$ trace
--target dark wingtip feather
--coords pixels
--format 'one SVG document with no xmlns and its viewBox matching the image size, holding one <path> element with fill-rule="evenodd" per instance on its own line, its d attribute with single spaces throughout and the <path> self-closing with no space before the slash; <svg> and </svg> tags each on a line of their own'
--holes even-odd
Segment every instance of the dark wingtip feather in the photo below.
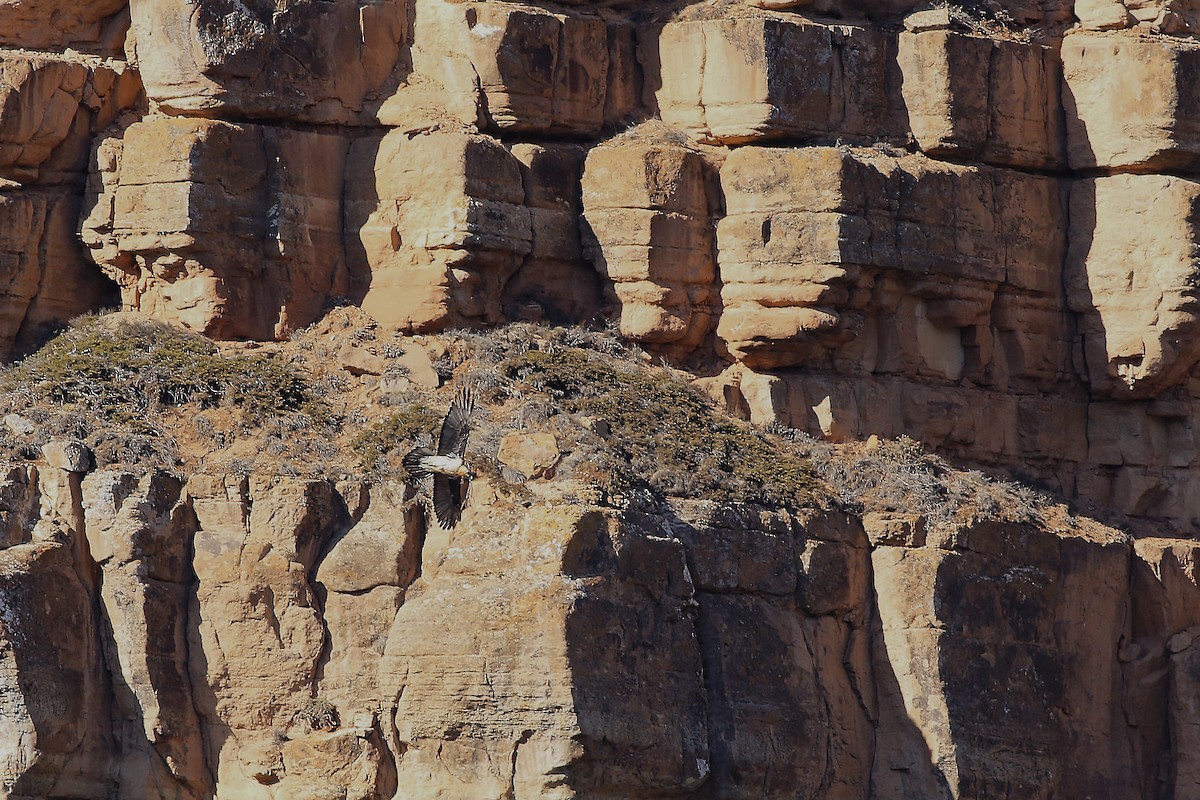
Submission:
<svg viewBox="0 0 1200 800">
<path fill-rule="evenodd" d="M 422 447 L 418 447 L 413 449 L 403 457 L 402 462 L 403 466 L 408 473 L 412 480 L 419 480 L 431 474 L 421 465 L 421 460 L 426 457 L 434 454 L 432 450 Z"/>
<path fill-rule="evenodd" d="M 475 408 L 474 394 L 470 385 L 464 384 L 459 386 L 454 399 L 444 419 L 439 437 L 438 453 L 443 455 L 450 454 L 464 455 L 471 426 L 471 417 Z"/>
<path fill-rule="evenodd" d="M 433 509 L 440 526 L 444 529 L 451 529 L 457 525 L 461 518 L 462 512 L 466 502 L 466 496 L 469 484 L 466 479 L 454 478 L 442 475 L 434 475 Z"/>
</svg>

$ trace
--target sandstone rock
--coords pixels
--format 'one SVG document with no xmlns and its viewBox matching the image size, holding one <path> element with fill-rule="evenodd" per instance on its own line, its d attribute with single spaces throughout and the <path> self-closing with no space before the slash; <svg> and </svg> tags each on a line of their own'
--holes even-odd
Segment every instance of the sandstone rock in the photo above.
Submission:
<svg viewBox="0 0 1200 800">
<path fill-rule="evenodd" d="M 362 297 L 362 307 L 386 326 L 409 330 L 434 330 L 451 326 L 502 320 L 501 291 L 532 249 L 532 236 L 519 162 L 493 138 L 446 132 L 410 137 L 396 130 L 383 137 L 358 140 L 350 150 L 347 178 L 348 195 L 345 205 L 346 248 L 354 295 Z"/>
<path fill-rule="evenodd" d="M 1134 21 L 1123 3 L 1116 0 L 1077 0 L 1074 5 L 1074 12 L 1079 21 L 1081 27 L 1087 30 L 1102 30 L 1119 29 L 1129 27 Z"/>
<path fill-rule="evenodd" d="M 50 467 L 70 472 L 87 472 L 93 464 L 93 454 L 86 444 L 77 440 L 53 439 L 42 447 L 43 455 Z"/>
<path fill-rule="evenodd" d="M 420 554 L 420 533 L 416 516 L 404 506 L 405 485 L 380 485 L 369 490 L 368 506 L 354 525 L 333 540 L 328 551 L 318 563 L 316 578 L 328 591 L 356 595 L 381 586 L 407 587 L 417 576 Z"/>
<path fill-rule="evenodd" d="M 679 143 L 668 131 L 652 126 L 646 134 L 635 133 L 590 150 L 583 179 L 585 256 L 608 282 L 605 292 L 622 335 L 653 346 L 672 356 L 682 356 L 696 348 L 709 331 L 716 301 L 714 289 L 715 266 L 708 198 L 709 169 L 700 153 Z"/>
<path fill-rule="evenodd" d="M 35 468 L 14 466 L 4 471 L 3 478 L 0 482 L 0 550 L 20 544 L 28 543 L 31 539 L 30 523 L 35 517 L 39 505 L 38 488 L 38 476 Z"/>
<path fill-rule="evenodd" d="M 1057 52 L 1048 47 L 960 34 L 942 28 L 900 33 L 898 44 L 898 61 L 903 77 L 903 96 L 913 134 L 925 154 L 977 159 L 989 163 L 1043 170 L 1065 167 L 1065 136 L 1061 121 L 1060 68 Z"/>
<path fill-rule="evenodd" d="M 0 355 L 10 356 L 40 340 L 51 327 L 112 300 L 111 284 L 89 264 L 75 236 L 78 200 L 69 190 L 0 192 L 0 283 Z"/>
<path fill-rule="evenodd" d="M 55 0 L 15 0 L 0 7 L 0 46 L 51 50 L 69 48 L 115 56 L 120 53 L 129 25 L 128 3 L 124 0 L 85 0 L 65 6 Z"/>
<path fill-rule="evenodd" d="M 285 0 L 268 8 L 205 0 L 185 6 L 159 0 L 132 3 L 133 59 L 138 63 L 150 100 L 167 113 L 194 116 L 220 116 L 230 119 L 288 119 L 319 123 L 350 123 L 372 118 L 369 111 L 393 91 L 397 81 L 392 72 L 400 66 L 407 25 L 408 4 L 394 0 L 375 2 L 343 0 L 316 5 L 300 0 Z"/>
<path fill-rule="evenodd" d="M 82 224 L 82 237 L 99 266 L 120 285 L 123 305 L 217 338 L 271 339 L 313 322 L 331 296 L 345 293 L 347 278 L 341 255 L 341 198 L 346 141 L 340 136 L 226 122 L 158 117 L 133 124 L 119 140 L 109 140 L 98 147 Z"/>
<path fill-rule="evenodd" d="M 315 732 L 305 737 L 283 743 L 280 758 L 286 774 L 273 788 L 275 792 L 297 800 L 323 800 L 327 798 L 380 798 L 392 796 L 396 788 L 390 771 L 389 756 L 376 727 L 373 723 L 370 728 Z"/>
<path fill-rule="evenodd" d="M 903 137 L 896 111 L 895 41 L 868 27 L 820 25 L 787 15 L 738 13 L 711 19 L 667 23 L 659 33 L 657 58 L 661 83 L 655 91 L 662 120 L 703 140 L 735 143 L 774 138 L 832 136 L 877 140 Z"/>
<path fill-rule="evenodd" d="M 11 413 L 4 417 L 4 423 L 6 428 L 12 433 L 19 435 L 27 435 L 34 432 L 35 428 L 34 424 L 25 417 L 19 414 Z"/>
<path fill-rule="evenodd" d="M 866 534 L 873 546 L 922 547 L 926 542 L 926 521 L 923 516 L 915 514 L 886 514 L 878 512 L 871 512 L 863 516 L 863 524 Z"/>
<path fill-rule="evenodd" d="M 341 525 L 330 484 L 289 479 L 227 479 L 217 476 L 193 476 L 186 486 L 198 522 L 193 559 L 196 585 L 191 612 L 197 621 L 188 630 L 189 667 L 195 708 L 206 730 L 207 760 L 222 791 L 260 796 L 253 774 L 263 753 L 278 748 L 277 739 L 312 702 L 317 668 L 327 638 L 317 597 L 309 576 L 329 536 Z"/>
<path fill-rule="evenodd" d="M 1070 248 L 1065 270 L 1069 307 L 1079 315 L 1088 381 L 1093 391 L 1119 396 L 1149 396 L 1179 383 L 1200 359 L 1200 351 L 1190 334 L 1197 324 L 1192 276 L 1196 268 L 1194 254 L 1196 235 L 1193 219 L 1197 213 L 1200 183 L 1178 177 L 1147 175 L 1118 175 L 1077 181 L 1072 185 Z M 1151 225 L 1128 226 L 1119 222 L 1132 214 L 1153 215 Z"/>
<path fill-rule="evenodd" d="M 1062 47 L 1065 110 L 1069 162 L 1072 169 L 1102 168 L 1143 171 L 1167 171 L 1188 170 L 1200 163 L 1200 140 L 1195 133 L 1197 110 L 1190 94 L 1191 77 L 1200 58 L 1200 45 L 1185 38 L 1128 36 L 1115 33 L 1077 33 L 1065 38 Z M 1102 70 L 1095 67 L 1099 62 L 1107 65 Z"/>
<path fill-rule="evenodd" d="M 1073 538 L 1059 538 L 1012 526 L 981 526 L 970 531 L 966 550 L 950 551 L 879 548 L 872 554 L 881 624 L 878 652 L 890 660 L 896 688 L 907 712 L 881 723 L 875 787 L 888 794 L 944 787 L 948 792 L 984 796 L 1037 796 L 1041 794 L 1135 793 L 1125 742 L 1125 724 L 1119 713 L 1120 675 L 1113 655 L 1124 632 L 1125 600 L 1123 590 L 1129 550 L 1118 541 L 1105 544 Z M 1091 677 L 1086 688 L 1059 682 L 1065 670 L 1084 668 Z M 912 770 L 903 768 L 917 753 L 903 750 L 905 740 L 917 750 L 929 748 Z M 900 730 L 886 733 L 893 726 L 914 725 L 921 739 L 910 739 Z M 1094 753 L 1105 753 L 1083 771 L 1074 767 Z M 1086 607 L 1087 611 L 1067 628 L 1061 621 Z M 938 597 L 957 597 L 954 603 L 939 603 Z M 928 686 L 941 687 L 931 696 Z"/>
<path fill-rule="evenodd" d="M 88 797 L 109 795 L 115 788 L 109 769 L 111 758 L 111 728 L 107 713 L 108 689 L 100 648 L 100 635 L 93 603 L 93 579 L 81 535 L 61 524 L 55 539 L 16 544 L 0 550 L 0 716 L 6 734 L 0 738 L 0 792 L 15 798 L 62 796 Z M 27 504 L 24 525 L 31 527 L 37 517 L 53 514 L 53 508 Z M 52 635 L 60 626 L 71 635 Z"/>
<path fill-rule="evenodd" d="M 506 317 L 514 320 L 547 321 L 557 323 L 586 321 L 595 317 L 602 303 L 599 277 L 583 258 L 580 231 L 581 198 L 580 187 L 584 156 L 583 148 L 572 145 L 543 145 L 519 143 L 509 147 L 513 155 L 520 163 L 526 205 L 529 210 L 532 237 L 530 253 L 505 287 L 503 299 Z"/>
<path fill-rule="evenodd" d="M 965 332 L 989 328 L 989 313 L 999 284 L 1008 282 L 1030 294 L 1055 299 L 1060 291 L 1053 277 L 1065 243 L 1064 211 L 1057 181 L 1003 170 L 957 167 L 910 156 L 895 158 L 868 151 L 828 148 L 745 148 L 732 152 L 720 169 L 727 210 L 717 229 L 723 308 L 717 332 L 733 357 L 753 368 L 772 368 L 812 361 L 859 338 L 863 344 L 846 349 L 849 359 L 870 369 L 901 370 L 952 381 L 962 378 L 968 365 Z M 879 346 L 886 343 L 901 348 L 890 353 Z M 893 336 L 879 328 L 896 326 Z"/>
<path fill-rule="evenodd" d="M 141 101 L 141 88 L 136 73 L 120 63 L 4 52 L 0 57 L 0 169 L 0 181 L 44 185 L 81 181 L 86 170 L 91 135 L 113 123 L 123 112 L 132 111 Z"/>
<path fill-rule="evenodd" d="M 496 456 L 499 461 L 530 479 L 542 478 L 551 472 L 560 459 L 560 453 L 557 441 L 553 434 L 545 432 L 507 434 L 501 438 Z"/>
<path fill-rule="evenodd" d="M 179 480 L 155 473 L 140 479 L 128 473 L 100 472 L 85 481 L 83 501 L 87 516 L 87 535 L 92 556 L 102 568 L 100 602 L 109 637 L 104 643 L 106 662 L 114 683 L 113 691 L 116 707 L 114 726 L 122 757 L 117 772 L 121 795 L 193 798 L 209 796 L 212 787 L 199 718 L 196 714 L 187 659 L 188 597 L 191 587 L 190 547 L 196 519 L 181 498 Z"/>
<path fill-rule="evenodd" d="M 574 10 L 558 13 L 537 7 L 500 3 L 418 0 L 412 61 L 415 73 L 442 84 L 446 109 L 464 123 L 499 131 L 597 133 L 606 120 L 606 97 L 610 81 L 609 30 L 600 16 Z M 628 72 L 624 77 L 612 76 L 619 86 L 632 84 L 634 63 L 628 58 L 617 63 Z M 405 89 L 400 89 L 395 102 L 403 103 Z"/>
</svg>

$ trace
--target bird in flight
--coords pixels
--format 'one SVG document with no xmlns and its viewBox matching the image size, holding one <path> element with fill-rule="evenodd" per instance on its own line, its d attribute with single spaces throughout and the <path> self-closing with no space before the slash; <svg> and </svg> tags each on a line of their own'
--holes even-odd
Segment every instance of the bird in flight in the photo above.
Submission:
<svg viewBox="0 0 1200 800">
<path fill-rule="evenodd" d="M 450 529 L 456 526 L 466 505 L 469 483 L 476 476 L 464 461 L 474 403 L 474 397 L 469 387 L 463 386 L 459 390 L 442 423 L 436 452 L 424 447 L 415 448 L 403 457 L 403 465 L 414 481 L 433 475 L 433 508 L 441 528 Z"/>
</svg>

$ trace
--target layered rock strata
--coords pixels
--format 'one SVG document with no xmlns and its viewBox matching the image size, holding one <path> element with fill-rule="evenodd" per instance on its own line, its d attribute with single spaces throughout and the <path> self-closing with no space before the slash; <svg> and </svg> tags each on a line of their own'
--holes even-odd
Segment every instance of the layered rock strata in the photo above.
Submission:
<svg viewBox="0 0 1200 800">
<path fill-rule="evenodd" d="M 45 3 L 24 0 L 0 10 L 0 255 L 5 265 L 0 350 L 23 351 L 44 329 L 82 310 L 115 302 L 219 337 L 271 339 L 313 323 L 330 304 L 360 304 L 387 326 L 415 332 L 524 320 L 609 323 L 650 349 L 713 380 L 714 393 L 754 417 L 833 437 L 911 434 L 956 457 L 1014 471 L 1061 491 L 1190 532 L 1198 517 L 1191 441 L 1195 402 L 1193 181 L 1196 164 L 1192 12 L 1177 4 L 1001 2 L 985 18 L 958 8 L 782 2 L 646 7 L 391 0 L 251 5 L 93 2 L 55 16 Z"/>
</svg>

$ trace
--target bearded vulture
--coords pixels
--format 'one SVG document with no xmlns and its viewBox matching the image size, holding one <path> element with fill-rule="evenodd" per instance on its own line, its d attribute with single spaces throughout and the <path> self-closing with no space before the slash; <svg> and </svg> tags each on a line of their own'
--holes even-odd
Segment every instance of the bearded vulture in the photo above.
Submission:
<svg viewBox="0 0 1200 800">
<path fill-rule="evenodd" d="M 466 503 L 469 483 L 475 476 L 464 460 L 470 426 L 470 419 L 474 409 L 474 397 L 469 387 L 461 386 L 442 423 L 436 453 L 425 447 L 414 448 L 403 459 L 403 465 L 414 481 L 433 475 L 433 508 L 441 528 L 451 529 L 458 523 Z"/>
</svg>

